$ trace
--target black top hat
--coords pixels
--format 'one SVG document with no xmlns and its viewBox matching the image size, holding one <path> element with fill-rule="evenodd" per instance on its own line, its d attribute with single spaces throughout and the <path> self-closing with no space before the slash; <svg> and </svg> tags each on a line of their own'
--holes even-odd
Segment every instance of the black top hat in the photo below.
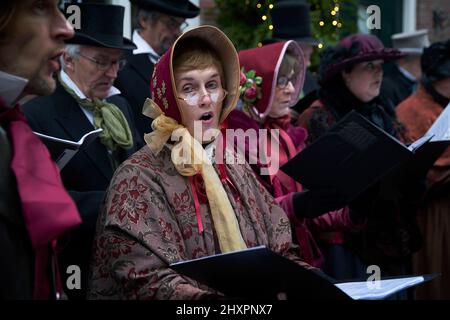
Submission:
<svg viewBox="0 0 450 320">
<path fill-rule="evenodd" d="M 142 9 L 159 11 L 173 16 L 185 18 L 193 18 L 199 15 L 201 9 L 199 8 L 188 0 L 130 0 L 130 2 Z"/>
<path fill-rule="evenodd" d="M 308 43 L 312 45 L 318 44 L 320 42 L 312 37 L 310 17 L 310 9 L 309 5 L 303 1 L 297 1 L 291 0 L 289 1 L 280 1 L 276 3 L 271 11 L 271 16 L 273 27 L 272 40 L 280 41 L 287 40 L 293 40 L 300 42 Z"/>
<path fill-rule="evenodd" d="M 445 79 L 450 77 L 450 39 L 448 40 L 434 43 L 425 49 L 421 58 L 422 78 L 422 82 L 429 83 Z"/>
<path fill-rule="evenodd" d="M 80 29 L 75 29 L 75 36 L 65 42 L 69 44 L 76 44 L 87 45 L 128 50 L 132 50 L 137 48 L 131 40 L 123 37 L 123 30 L 124 8 L 125 7 L 113 5 L 88 3 L 76 4 L 80 9 Z M 71 4 L 67 4 L 66 6 L 73 5 Z"/>
</svg>

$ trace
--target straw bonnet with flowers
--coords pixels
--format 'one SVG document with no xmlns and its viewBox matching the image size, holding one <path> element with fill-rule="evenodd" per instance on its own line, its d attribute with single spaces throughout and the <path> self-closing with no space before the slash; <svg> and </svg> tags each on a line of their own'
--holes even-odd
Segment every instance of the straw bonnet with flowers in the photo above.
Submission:
<svg viewBox="0 0 450 320">
<path fill-rule="evenodd" d="M 245 248 L 246 246 L 241 236 L 236 218 L 220 179 L 200 142 L 193 138 L 183 123 L 183 109 L 180 105 L 177 96 L 173 70 L 173 52 L 180 41 L 193 37 L 204 38 L 216 48 L 224 62 L 227 67 L 225 71 L 225 80 L 228 85 L 228 94 L 224 102 L 220 122 L 224 120 L 236 104 L 238 97 L 237 93 L 239 81 L 239 65 L 236 51 L 226 36 L 213 27 L 199 27 L 182 36 L 175 42 L 171 51 L 161 57 L 155 67 L 151 82 L 152 99 L 148 99 L 144 107 L 143 113 L 154 120 L 152 126 L 154 131 L 144 136 L 146 143 L 154 153 L 158 154 L 174 134 L 181 138 L 173 144 L 171 155 L 172 161 L 178 173 L 184 176 L 192 176 L 200 173 L 203 178 L 207 196 L 222 252 L 232 251 Z M 203 32 L 209 28 L 209 33 Z M 191 157 L 186 157 L 187 152 Z"/>
<path fill-rule="evenodd" d="M 224 121 L 236 104 L 239 94 L 240 69 L 237 54 L 230 40 L 217 27 L 203 26 L 185 32 L 161 58 L 155 67 L 151 83 L 152 99 L 147 100 L 143 113 L 153 118 L 153 132 L 145 136 L 146 145 L 122 164 L 115 173 L 106 197 L 104 209 L 100 216 L 93 253 L 89 299 L 190 299 L 217 298 L 220 293 L 178 273 L 169 266 L 173 263 L 263 245 L 271 250 L 302 264 L 292 240 L 289 222 L 284 212 L 264 188 L 247 163 L 228 162 L 228 156 L 237 156 L 227 147 L 223 152 L 227 159 L 226 163 L 219 163 L 220 155 L 212 161 L 206 153 L 212 150 L 219 154 L 220 147 L 210 148 L 218 138 L 212 142 L 208 139 L 197 139 L 192 136 L 192 122 L 202 119 L 204 113 L 213 112 L 214 128 Z M 200 100 L 188 102 L 185 96 L 187 92 L 194 92 Z M 225 89 L 227 93 L 219 99 L 214 94 Z M 200 120 L 204 127 L 208 120 Z M 192 157 L 185 157 L 185 152 L 190 153 Z"/>
</svg>

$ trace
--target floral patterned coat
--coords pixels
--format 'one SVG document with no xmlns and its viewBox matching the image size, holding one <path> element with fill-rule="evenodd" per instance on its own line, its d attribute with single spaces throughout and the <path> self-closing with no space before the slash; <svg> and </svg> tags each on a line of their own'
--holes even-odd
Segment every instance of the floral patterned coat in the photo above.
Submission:
<svg viewBox="0 0 450 320">
<path fill-rule="evenodd" d="M 157 157 L 145 146 L 121 165 L 116 172 L 109 188 L 104 209 L 99 217 L 90 273 L 89 299 L 212 299 L 220 297 L 219 293 L 173 271 L 167 264 L 215 254 L 220 252 L 207 203 L 200 203 L 200 213 L 204 231 L 200 234 L 193 195 L 189 179 L 180 175 L 172 165 L 169 148 L 164 148 Z M 247 247 L 265 245 L 272 250 L 305 265 L 298 257 L 298 247 L 292 244 L 290 224 L 285 213 L 274 201 L 272 197 L 258 181 L 248 164 L 225 164 L 227 174 L 240 194 L 233 193 L 228 184 L 224 186 L 236 214 L 242 235 Z"/>
</svg>

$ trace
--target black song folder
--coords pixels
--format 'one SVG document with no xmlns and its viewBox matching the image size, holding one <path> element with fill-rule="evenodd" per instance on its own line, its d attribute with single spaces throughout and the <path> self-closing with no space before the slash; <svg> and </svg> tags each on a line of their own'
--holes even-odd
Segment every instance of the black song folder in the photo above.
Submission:
<svg viewBox="0 0 450 320">
<path fill-rule="evenodd" d="M 431 280 L 438 275 L 401 276 L 379 279 L 379 283 L 373 282 L 370 278 L 353 280 L 345 282 L 338 282 L 317 269 L 308 269 L 272 251 L 264 246 L 259 246 L 229 253 L 219 254 L 171 264 L 170 268 L 224 294 L 227 298 L 266 299 L 275 299 L 278 293 L 285 292 L 288 299 L 323 300 L 349 300 L 353 299 L 376 300 L 384 299 L 395 293 Z"/>
<path fill-rule="evenodd" d="M 197 281 L 217 290 L 230 298 L 260 298 L 275 299 L 278 293 L 285 292 L 289 298 L 319 299 L 348 300 L 349 296 L 335 286 L 330 278 L 320 272 L 307 269 L 288 259 L 268 249 L 264 245 L 234 252 L 215 255 L 171 264 L 170 268 Z"/>
<path fill-rule="evenodd" d="M 414 153 L 408 149 L 405 145 L 366 119 L 355 111 L 351 111 L 326 133 L 298 154 L 283 166 L 280 169 L 299 182 L 307 189 L 325 189 L 336 190 L 345 202 L 349 202 L 396 167 L 413 158 Z"/>
</svg>

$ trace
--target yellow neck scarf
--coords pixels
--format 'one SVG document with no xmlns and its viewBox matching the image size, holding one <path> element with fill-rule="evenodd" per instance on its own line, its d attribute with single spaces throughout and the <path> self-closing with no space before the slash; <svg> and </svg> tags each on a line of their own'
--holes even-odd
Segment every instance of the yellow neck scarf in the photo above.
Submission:
<svg viewBox="0 0 450 320">
<path fill-rule="evenodd" d="M 144 139 L 151 150 L 156 154 L 160 152 L 173 133 L 180 138 L 171 151 L 171 159 L 177 171 L 183 176 L 192 176 L 199 173 L 203 176 L 207 196 L 215 229 L 219 242 L 220 248 L 222 253 L 240 250 L 247 248 L 242 236 L 235 213 L 231 205 L 227 194 L 214 168 L 203 147 L 197 140 L 192 137 L 187 129 L 172 118 L 165 116 L 161 109 L 151 99 L 147 99 L 144 105 L 143 113 L 154 120 L 152 124 L 154 131 L 144 136 Z"/>
</svg>

